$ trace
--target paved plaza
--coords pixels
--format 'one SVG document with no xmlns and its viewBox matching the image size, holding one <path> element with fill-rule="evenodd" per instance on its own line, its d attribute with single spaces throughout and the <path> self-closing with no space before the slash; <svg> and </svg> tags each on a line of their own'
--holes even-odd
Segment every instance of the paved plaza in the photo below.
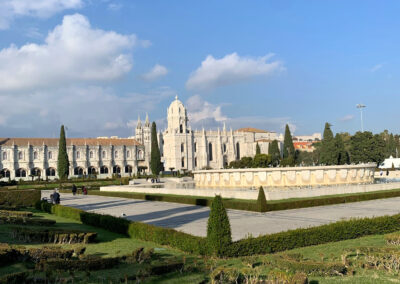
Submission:
<svg viewBox="0 0 400 284">
<path fill-rule="evenodd" d="M 232 237 L 235 241 L 249 235 L 256 236 L 284 231 L 291 229 L 311 227 L 351 218 L 393 215 L 400 212 L 400 197 L 398 198 L 382 199 L 362 202 L 315 207 L 262 213 L 234 210 L 227 210 L 232 228 Z M 173 228 L 180 231 L 199 236 L 206 236 L 206 230 L 209 213 L 208 207 L 163 202 L 159 202 L 92 195 L 87 196 L 67 194 L 62 193 L 61 198 L 61 204 L 81 209 L 86 211 L 120 216 L 124 213 L 129 220 L 143 222 L 159 226 Z M 42 191 L 42 197 L 49 197 L 51 191 Z"/>
</svg>

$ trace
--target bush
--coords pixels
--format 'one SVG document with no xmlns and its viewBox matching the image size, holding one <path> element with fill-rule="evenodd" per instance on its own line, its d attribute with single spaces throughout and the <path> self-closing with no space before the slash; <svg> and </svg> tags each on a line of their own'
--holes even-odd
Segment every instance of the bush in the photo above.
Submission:
<svg viewBox="0 0 400 284">
<path fill-rule="evenodd" d="M 40 263 L 41 270 L 83 270 L 96 270 L 109 269 L 119 264 L 120 260 L 120 257 L 100 258 L 102 257 L 89 257 L 82 259 L 48 259 Z"/>
<path fill-rule="evenodd" d="M 33 213 L 28 211 L 14 211 L 4 210 L 0 210 L 0 216 L 20 217 L 32 217 L 33 215 Z"/>
<path fill-rule="evenodd" d="M 130 221 L 129 221 L 125 219 L 112 216 L 108 215 L 104 215 L 93 213 L 84 212 L 80 212 L 80 220 L 85 224 L 98 227 L 117 233 L 126 235 L 127 234 Z"/>
<path fill-rule="evenodd" d="M 231 230 L 229 220 L 225 209 L 223 205 L 221 197 L 217 195 L 212 203 L 209 217 L 207 227 L 207 244 L 210 252 L 218 256 L 222 256 L 225 255 L 225 251 L 228 249 L 232 242 L 231 234 Z"/>
<path fill-rule="evenodd" d="M 28 207 L 30 206 L 34 206 L 36 202 L 40 200 L 41 196 L 41 192 L 40 191 L 32 190 L 0 190 L 0 205 L 3 206 L 24 206 Z"/>
<path fill-rule="evenodd" d="M 156 226 L 143 223 L 136 222 L 132 222 L 129 224 L 128 235 L 132 238 L 138 239 L 146 241 L 151 241 L 157 243 L 161 245 L 166 245 L 187 252 L 200 255 L 206 255 L 207 253 L 206 239 L 181 232 L 172 229 L 157 227 Z"/>
<path fill-rule="evenodd" d="M 358 238 L 364 236 L 376 234 L 384 234 L 394 232 L 400 230 L 400 214 L 392 216 L 387 216 L 371 218 L 354 219 L 347 221 L 341 221 L 325 225 L 303 229 L 299 229 L 268 235 L 261 236 L 256 238 L 243 239 L 236 242 L 232 243 L 227 254 L 229 256 L 240 256 L 271 253 L 302 247 Z"/>
<path fill-rule="evenodd" d="M 43 226 L 51 226 L 55 224 L 57 222 L 54 220 L 42 219 L 26 218 L 20 217 L 4 216 L 0 216 L 0 224 L 5 224 L 24 225 Z"/>
<path fill-rule="evenodd" d="M 259 212 L 266 212 L 267 210 L 267 203 L 264 191 L 262 185 L 259 189 L 259 191 L 256 205 L 258 213 Z"/>
</svg>

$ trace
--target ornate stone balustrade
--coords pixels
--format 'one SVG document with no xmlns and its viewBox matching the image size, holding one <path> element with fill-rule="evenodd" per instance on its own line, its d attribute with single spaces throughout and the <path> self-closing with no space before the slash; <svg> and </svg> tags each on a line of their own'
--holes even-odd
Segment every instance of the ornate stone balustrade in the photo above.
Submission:
<svg viewBox="0 0 400 284">
<path fill-rule="evenodd" d="M 372 163 L 368 164 L 335 166 L 292 167 L 276 168 L 265 168 L 233 169 L 207 170 L 193 171 L 196 186 L 203 187 L 255 187 L 259 186 L 268 187 L 287 187 L 323 185 L 348 184 L 365 184 L 374 182 L 374 171 L 377 164 Z"/>
</svg>

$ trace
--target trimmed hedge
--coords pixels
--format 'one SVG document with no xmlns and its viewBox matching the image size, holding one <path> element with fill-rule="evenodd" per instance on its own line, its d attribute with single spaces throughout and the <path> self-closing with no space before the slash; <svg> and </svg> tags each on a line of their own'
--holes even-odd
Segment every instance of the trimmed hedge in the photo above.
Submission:
<svg viewBox="0 0 400 284">
<path fill-rule="evenodd" d="M 370 218 L 354 219 L 346 221 L 341 221 L 321 226 L 302 229 L 291 230 L 284 232 L 261 236 L 256 238 L 243 239 L 233 243 L 228 254 L 230 256 L 243 256 L 248 255 L 272 253 L 303 247 L 358 238 L 364 236 L 376 234 L 382 234 L 391 233 L 400 230 L 400 214 L 392 216 L 387 216 Z"/>
<path fill-rule="evenodd" d="M 57 222 L 54 220 L 45 219 L 33 218 L 15 217 L 11 216 L 0 216 L 0 224 L 6 224 L 23 225 L 42 226 L 51 226 L 55 224 Z"/>
<path fill-rule="evenodd" d="M 256 200 L 252 201 L 248 201 L 227 199 L 223 199 L 223 204 L 226 209 L 231 209 L 258 212 L 265 212 L 312 207 L 337 204 L 364 201 L 387 198 L 400 197 L 400 190 L 389 190 L 377 192 L 364 193 L 342 196 L 327 196 L 318 198 L 314 198 L 282 202 L 275 203 L 267 202 L 266 209 L 264 203 L 261 210 Z M 211 206 L 213 198 L 189 196 L 169 195 L 156 194 L 136 193 L 113 192 L 91 191 L 89 189 L 88 194 L 91 195 L 118 197 L 154 201 L 169 202 L 193 205 L 206 206 Z"/>
<path fill-rule="evenodd" d="M 30 206 L 34 206 L 35 203 L 41 199 L 41 192 L 36 190 L 0 190 L 0 206 L 24 206 L 28 207 Z"/>
<path fill-rule="evenodd" d="M 400 214 L 392 216 L 388 216 L 369 218 L 355 219 L 328 224 L 320 226 L 303 229 L 299 229 L 252 238 L 244 239 L 234 242 L 226 249 L 225 256 L 234 257 L 251 255 L 272 253 L 302 247 L 358 238 L 364 236 L 376 234 L 385 234 L 394 232 L 400 230 Z M 166 245 L 187 252 L 200 255 L 209 255 L 210 252 L 207 247 L 206 238 L 195 236 L 167 228 L 158 227 L 144 223 L 134 222 L 130 222 L 126 234 L 133 238 L 157 243 L 161 245 Z M 122 233 L 126 226 L 126 222 L 120 221 L 121 218 L 93 213 L 86 213 L 79 209 L 50 204 L 50 212 L 57 215 L 71 218 L 93 226 L 100 226 L 107 230 L 112 229 Z M 48 209 L 48 204 L 44 205 L 45 201 L 40 201 L 36 207 Z M 107 222 L 100 223 L 101 218 L 95 215 L 103 216 L 107 216 Z"/>
</svg>

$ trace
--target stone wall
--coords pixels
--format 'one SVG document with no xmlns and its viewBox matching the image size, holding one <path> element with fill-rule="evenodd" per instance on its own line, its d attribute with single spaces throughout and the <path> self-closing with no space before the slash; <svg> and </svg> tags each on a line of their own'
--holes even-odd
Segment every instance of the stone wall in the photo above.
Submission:
<svg viewBox="0 0 400 284">
<path fill-rule="evenodd" d="M 193 171 L 196 187 L 256 187 L 260 186 L 267 187 L 285 187 L 308 186 L 329 185 L 352 184 L 365 184 L 374 182 L 374 175 L 375 163 L 369 164 L 352 165 L 336 166 L 293 167 L 277 168 L 266 168 L 234 169 L 210 170 Z"/>
</svg>

